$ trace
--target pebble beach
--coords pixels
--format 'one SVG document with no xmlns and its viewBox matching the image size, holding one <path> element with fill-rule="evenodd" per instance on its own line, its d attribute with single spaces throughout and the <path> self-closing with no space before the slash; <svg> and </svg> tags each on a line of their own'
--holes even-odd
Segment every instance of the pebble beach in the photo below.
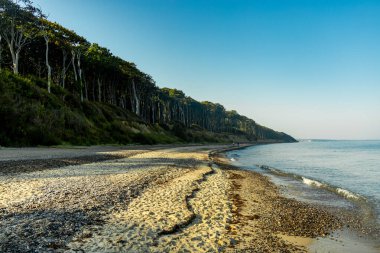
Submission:
<svg viewBox="0 0 380 253">
<path fill-rule="evenodd" d="M 282 196 L 278 188 L 263 175 L 233 167 L 220 151 L 229 147 L 223 146 L 192 146 L 137 147 L 117 148 L 110 150 L 83 153 L 79 150 L 75 151 L 76 155 L 65 155 L 46 158 L 42 155 L 38 159 L 10 160 L 0 160 L 0 252 L 308 252 L 308 247 L 316 238 L 325 236 L 342 226 L 339 218 L 325 210 Z"/>
</svg>

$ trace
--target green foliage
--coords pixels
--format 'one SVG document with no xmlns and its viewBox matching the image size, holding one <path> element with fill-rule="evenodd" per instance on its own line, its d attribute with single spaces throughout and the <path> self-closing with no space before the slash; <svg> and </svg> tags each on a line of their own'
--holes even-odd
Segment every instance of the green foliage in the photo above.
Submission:
<svg viewBox="0 0 380 253">
<path fill-rule="evenodd" d="M 49 145 L 62 143 L 81 144 L 120 143 L 140 143 L 144 144 L 190 142 L 212 142 L 253 141 L 260 140 L 295 141 L 292 137 L 257 124 L 255 121 L 239 114 L 235 111 L 228 111 L 220 104 L 207 101 L 199 102 L 186 95 L 180 90 L 168 88 L 158 88 L 151 76 L 139 70 L 135 64 L 122 59 L 112 54 L 109 49 L 102 47 L 96 43 L 92 44 L 82 37 L 56 23 L 46 20 L 37 9 L 34 9 L 29 0 L 22 0 L 27 8 L 20 7 L 11 0 L 0 0 L 0 8 L 7 11 L 0 12 L 0 32 L 10 31 L 12 17 L 17 11 L 19 35 L 23 35 L 26 27 L 36 35 L 26 44 L 21 56 L 20 72 L 24 77 L 12 75 L 9 71 L 0 72 L 0 121 L 4 123 L 0 127 L 0 145 Z M 45 59 L 46 46 L 44 36 L 49 36 L 49 65 L 53 68 L 51 94 L 46 91 L 47 84 L 44 78 L 47 74 Z M 10 51 L 4 50 L 0 63 L 6 69 L 12 69 Z M 5 49 L 7 44 L 3 39 L 0 46 Z"/>
<path fill-rule="evenodd" d="M 0 124 L 0 146 L 25 146 L 71 144 L 76 145 L 113 144 L 124 144 L 133 143 L 146 144 L 169 143 L 229 143 L 235 141 L 256 141 L 251 136 L 242 131 L 236 130 L 234 134 L 210 132 L 196 124 L 192 124 L 190 128 L 179 121 L 174 121 L 169 124 L 147 124 L 135 115 L 119 107 L 103 103 L 86 101 L 81 103 L 78 97 L 70 94 L 59 86 L 53 85 L 51 95 L 42 87 L 46 87 L 45 81 L 36 77 L 24 78 L 13 74 L 9 71 L 1 71 L 0 76 L 0 117 L 2 124 Z M 268 136 L 273 139 L 278 136 Z M 286 134 L 281 133 L 285 139 Z"/>
<path fill-rule="evenodd" d="M 161 90 L 162 92 L 170 97 L 177 98 L 185 98 L 185 94 L 180 90 L 168 88 L 162 88 Z"/>
</svg>

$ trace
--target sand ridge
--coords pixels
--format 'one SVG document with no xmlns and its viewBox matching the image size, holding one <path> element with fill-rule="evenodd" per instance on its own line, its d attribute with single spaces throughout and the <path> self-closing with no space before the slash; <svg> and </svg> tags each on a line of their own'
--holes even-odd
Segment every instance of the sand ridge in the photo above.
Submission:
<svg viewBox="0 0 380 253">
<path fill-rule="evenodd" d="M 80 234 L 76 236 L 67 247 L 72 248 L 68 252 L 82 250 L 89 252 L 182 252 L 186 251 L 197 252 L 217 252 L 229 245 L 230 241 L 226 236 L 226 224 L 231 218 L 230 203 L 227 193 L 229 185 L 224 173 L 220 169 L 211 167 L 207 159 L 207 153 L 202 152 L 198 153 L 194 152 L 189 153 L 183 152 L 167 152 L 167 156 L 172 158 L 190 158 L 201 162 L 192 168 L 183 168 L 182 175 L 164 184 L 149 188 L 140 196 L 130 203 L 127 209 L 111 213 L 105 224 L 101 227 L 88 227 Z M 155 159 L 155 153 L 151 152 L 148 156 Z M 176 166 L 184 166 L 182 165 L 177 163 Z"/>
</svg>

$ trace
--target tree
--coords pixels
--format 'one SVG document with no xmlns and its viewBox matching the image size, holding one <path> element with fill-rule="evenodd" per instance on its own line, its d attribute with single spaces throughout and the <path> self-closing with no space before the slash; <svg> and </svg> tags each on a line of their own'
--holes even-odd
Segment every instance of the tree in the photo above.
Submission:
<svg viewBox="0 0 380 253">
<path fill-rule="evenodd" d="M 0 31 L 3 38 L 4 38 L 8 45 L 12 59 L 12 68 L 14 73 L 17 74 L 19 73 L 19 62 L 20 54 L 22 50 L 28 43 L 31 38 L 36 34 L 35 23 L 35 14 L 39 14 L 39 9 L 35 8 L 30 0 L 0 0 L 1 29 Z"/>
<path fill-rule="evenodd" d="M 79 79 L 80 95 L 81 102 L 83 102 L 83 86 L 82 73 L 81 62 L 82 50 L 80 46 L 76 46 L 74 50 L 75 50 L 75 54 L 77 58 L 78 75 Z"/>
<path fill-rule="evenodd" d="M 75 52 L 72 52 L 73 48 L 81 43 L 86 43 L 85 39 L 79 36 L 72 31 L 65 28 L 55 22 L 50 22 L 46 20 L 48 23 L 51 31 L 54 31 L 54 44 L 60 49 L 62 54 L 61 75 L 61 86 L 65 89 L 67 73 L 71 65 L 71 64 L 75 64 Z M 72 53 L 71 60 L 68 61 L 69 53 Z M 73 65 L 74 69 L 76 75 L 75 65 Z"/>
<path fill-rule="evenodd" d="M 79 43 L 75 43 L 72 47 L 72 51 L 71 49 L 72 55 L 72 62 L 75 79 L 75 80 L 77 83 L 79 79 L 80 97 L 82 103 L 84 99 L 83 94 L 83 81 L 82 76 L 83 74 L 81 64 L 82 51 L 82 47 Z M 76 60 L 77 68 L 75 65 L 75 59 Z"/>
<path fill-rule="evenodd" d="M 51 67 L 49 63 L 49 42 L 50 40 L 49 35 L 50 34 L 46 33 L 45 32 L 44 37 L 46 45 L 46 63 L 48 74 L 48 91 L 50 94 L 51 90 Z"/>
<path fill-rule="evenodd" d="M 86 61 L 87 71 L 89 77 L 92 81 L 93 91 L 92 90 L 94 101 L 96 96 L 98 101 L 101 102 L 103 94 L 102 93 L 103 82 L 108 79 L 107 77 L 111 72 L 115 72 L 115 69 L 117 69 L 117 61 L 108 49 L 99 46 L 99 45 L 95 43 L 90 45 L 84 53 L 84 57 Z"/>
<path fill-rule="evenodd" d="M 134 79 L 132 79 L 132 86 L 134 101 L 134 112 L 138 115 L 140 115 L 140 100 L 137 95 L 136 87 Z"/>
<path fill-rule="evenodd" d="M 46 48 L 45 53 L 45 61 L 47 69 L 48 77 L 48 91 L 50 94 L 51 90 L 51 75 L 52 69 L 49 63 L 49 43 L 51 39 L 52 35 L 52 31 L 50 31 L 49 23 L 45 18 L 41 16 L 40 19 L 40 29 L 43 37 L 45 41 Z"/>
<path fill-rule="evenodd" d="M 62 47 L 62 63 L 61 80 L 61 84 L 63 88 L 65 88 L 65 84 L 66 80 L 67 72 L 72 62 L 73 61 L 69 61 L 67 64 L 68 50 L 64 47 Z"/>
</svg>

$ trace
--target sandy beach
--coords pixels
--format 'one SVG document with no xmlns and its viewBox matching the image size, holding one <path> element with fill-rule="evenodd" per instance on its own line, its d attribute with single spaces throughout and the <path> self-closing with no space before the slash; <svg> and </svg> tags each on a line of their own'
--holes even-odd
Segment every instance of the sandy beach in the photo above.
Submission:
<svg viewBox="0 0 380 253">
<path fill-rule="evenodd" d="M 282 197 L 277 187 L 262 175 L 232 167 L 224 156 L 216 151 L 229 148 L 225 146 L 200 146 L 166 147 L 135 147 L 98 150 L 93 153 L 79 149 L 75 151 L 76 155 L 47 157 L 47 150 L 35 160 L 14 160 L 4 159 L 0 161 L 0 252 L 307 252 L 307 247 L 317 236 L 324 236 L 342 226 L 338 218 L 326 211 L 298 201 Z"/>
</svg>

